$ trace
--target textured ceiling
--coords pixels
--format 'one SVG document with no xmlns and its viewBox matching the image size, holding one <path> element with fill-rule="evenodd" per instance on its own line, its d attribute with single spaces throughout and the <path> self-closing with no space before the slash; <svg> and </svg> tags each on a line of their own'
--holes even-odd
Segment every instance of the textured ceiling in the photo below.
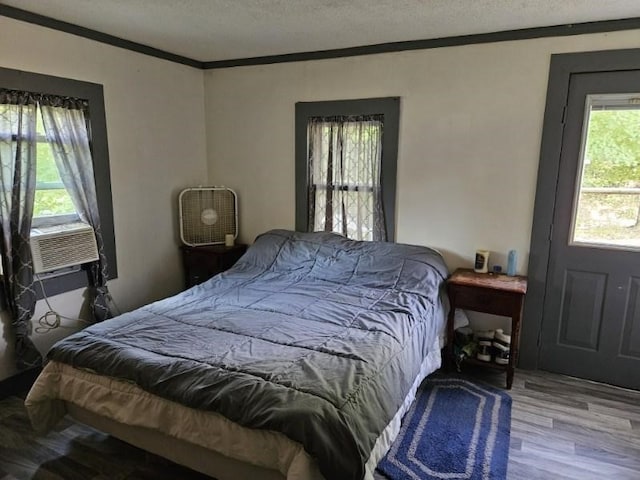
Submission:
<svg viewBox="0 0 640 480">
<path fill-rule="evenodd" d="M 201 61 L 212 61 L 342 48 L 400 41 L 426 39 L 573 23 L 640 17 L 640 0 L 326 0 L 19 0 L 0 0 L 0 4 L 11 6 Z"/>
</svg>

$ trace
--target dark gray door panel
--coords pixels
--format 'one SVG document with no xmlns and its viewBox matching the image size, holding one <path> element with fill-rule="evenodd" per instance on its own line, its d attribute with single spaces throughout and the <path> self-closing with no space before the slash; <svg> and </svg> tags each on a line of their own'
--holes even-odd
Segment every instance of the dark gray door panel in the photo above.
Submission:
<svg viewBox="0 0 640 480">
<path fill-rule="evenodd" d="M 632 388 L 640 389 L 640 249 L 633 246 L 605 245 L 590 246 L 573 241 L 572 228 L 573 213 L 577 203 L 576 183 L 581 171 L 586 99 L 589 94 L 640 93 L 640 70 L 622 72 L 580 73 L 571 75 L 555 201 L 552 236 L 545 289 L 539 357 L 539 366 L 543 369 Z"/>
</svg>

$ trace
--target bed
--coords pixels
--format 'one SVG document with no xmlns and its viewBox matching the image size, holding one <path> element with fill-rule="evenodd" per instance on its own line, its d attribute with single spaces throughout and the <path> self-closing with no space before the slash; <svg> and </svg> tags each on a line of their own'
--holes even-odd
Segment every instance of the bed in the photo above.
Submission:
<svg viewBox="0 0 640 480">
<path fill-rule="evenodd" d="M 135 445 L 222 480 L 234 478 L 355 480 L 372 479 L 375 467 L 391 445 L 422 380 L 439 366 L 445 319 L 443 292 L 447 271 L 441 256 L 430 248 L 382 242 L 356 242 L 331 233 L 308 233 L 274 230 L 261 235 L 232 269 L 173 297 L 159 301 L 85 329 L 55 344 L 47 355 L 47 363 L 25 401 L 33 426 L 40 431 L 50 430 L 65 413 Z"/>
</svg>

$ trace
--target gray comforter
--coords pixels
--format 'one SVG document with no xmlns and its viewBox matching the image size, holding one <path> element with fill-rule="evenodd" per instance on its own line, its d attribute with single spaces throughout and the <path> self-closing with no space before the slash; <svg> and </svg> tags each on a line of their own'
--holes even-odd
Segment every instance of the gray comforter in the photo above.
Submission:
<svg viewBox="0 0 640 480">
<path fill-rule="evenodd" d="M 103 374 L 133 381 L 146 391 L 197 409 L 216 411 L 246 427 L 278 431 L 301 444 L 315 460 L 326 479 L 362 479 L 365 463 L 377 438 L 395 414 L 418 373 L 421 362 L 433 344 L 441 326 L 433 320 L 440 288 L 448 272 L 439 254 L 429 248 L 399 244 L 351 241 L 337 235 L 324 233 L 304 234 L 278 230 L 264 233 L 232 269 L 192 289 L 86 329 L 56 344 L 49 353 L 49 358 Z"/>
</svg>

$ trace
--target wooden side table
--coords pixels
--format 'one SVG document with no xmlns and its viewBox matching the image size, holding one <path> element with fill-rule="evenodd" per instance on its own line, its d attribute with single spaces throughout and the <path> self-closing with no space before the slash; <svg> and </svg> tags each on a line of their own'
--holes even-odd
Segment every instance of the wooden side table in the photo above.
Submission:
<svg viewBox="0 0 640 480">
<path fill-rule="evenodd" d="M 189 246 L 181 246 L 185 276 L 186 289 L 203 282 L 216 275 L 232 267 L 236 262 L 247 250 L 247 245 L 241 244 L 237 244 L 230 247 L 223 245 L 213 245 L 193 247 Z"/>
<path fill-rule="evenodd" d="M 527 278 L 523 276 L 508 276 L 503 274 L 477 273 L 470 269 L 458 269 L 447 279 L 448 294 L 451 308 L 448 316 L 447 331 L 448 342 L 447 351 L 447 362 L 450 367 L 454 361 L 454 323 L 455 309 L 460 308 L 497 315 L 511 317 L 511 340 L 509 361 L 508 365 L 502 365 L 492 362 L 485 362 L 472 358 L 468 358 L 463 361 L 473 364 L 506 371 L 506 383 L 507 389 L 511 389 L 519 348 L 519 341 L 523 306 L 527 288 Z"/>
</svg>

